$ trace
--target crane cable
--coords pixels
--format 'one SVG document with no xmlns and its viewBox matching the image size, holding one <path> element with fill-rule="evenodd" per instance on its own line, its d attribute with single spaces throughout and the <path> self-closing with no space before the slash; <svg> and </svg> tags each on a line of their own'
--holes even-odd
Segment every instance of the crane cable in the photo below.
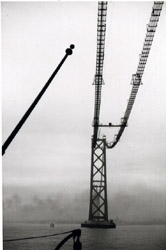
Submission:
<svg viewBox="0 0 166 250">
<path fill-rule="evenodd" d="M 154 2 L 149 23 L 147 26 L 147 31 L 146 36 L 144 42 L 142 51 L 140 55 L 139 62 L 136 73 L 132 75 L 132 81 L 131 79 L 132 89 L 130 95 L 125 113 L 123 118 L 121 118 L 121 125 L 117 135 L 115 135 L 114 141 L 109 143 L 107 142 L 106 144 L 107 148 L 112 148 L 117 144 L 121 137 L 124 131 L 128 121 L 133 105 L 135 101 L 136 97 L 139 87 L 142 83 L 142 78 L 148 57 L 152 44 L 154 36 L 159 19 L 159 18 L 162 8 L 164 2 L 158 1 L 159 2 Z"/>
</svg>

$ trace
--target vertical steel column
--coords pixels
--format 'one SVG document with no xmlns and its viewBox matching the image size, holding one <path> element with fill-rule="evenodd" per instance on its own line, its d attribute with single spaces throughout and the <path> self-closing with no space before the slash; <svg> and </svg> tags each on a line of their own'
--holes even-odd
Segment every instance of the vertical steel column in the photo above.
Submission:
<svg viewBox="0 0 166 250">
<path fill-rule="evenodd" d="M 104 156 L 103 154 L 105 164 L 104 165 L 105 171 L 104 169 L 105 175 L 105 217 L 107 222 L 108 220 L 108 209 L 107 194 L 107 176 L 106 161 L 106 137 L 104 140 Z"/>
</svg>

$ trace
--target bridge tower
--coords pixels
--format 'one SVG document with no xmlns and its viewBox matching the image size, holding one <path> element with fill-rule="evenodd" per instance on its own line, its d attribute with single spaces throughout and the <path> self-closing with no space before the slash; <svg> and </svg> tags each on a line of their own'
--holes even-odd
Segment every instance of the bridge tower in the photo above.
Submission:
<svg viewBox="0 0 166 250">
<path fill-rule="evenodd" d="M 93 147 L 94 143 L 94 138 L 92 138 L 91 164 L 91 168 L 90 189 L 90 194 L 89 215 L 89 220 L 84 223 L 81 224 L 82 227 L 109 228 L 114 228 L 116 227 L 115 223 L 111 220 L 109 222 L 108 217 L 108 213 L 107 192 L 107 185 L 106 164 L 106 137 L 104 137 L 100 139 L 97 139 L 95 147 Z"/>
<path fill-rule="evenodd" d="M 100 124 L 99 119 L 100 113 L 101 99 L 101 95 L 102 85 L 104 84 L 103 77 L 103 66 L 104 62 L 105 42 L 106 24 L 107 8 L 107 2 L 98 2 L 97 34 L 97 43 L 96 66 L 96 71 L 94 79 L 95 91 L 94 119 L 93 122 L 93 130 L 91 158 L 91 169 L 90 192 L 89 220 L 81 224 L 82 227 L 114 228 L 117 228 L 113 220 L 108 221 L 107 187 L 106 164 L 106 148 L 110 149 L 114 147 L 120 139 L 124 131 L 128 121 L 139 87 L 142 83 L 142 78 L 146 64 L 153 40 L 159 18 L 162 8 L 163 2 L 154 2 L 149 22 L 147 26 L 147 30 L 145 39 L 143 44 L 143 48 L 139 58 L 139 62 L 136 73 L 132 75 L 132 88 L 125 113 L 121 119 L 121 123 L 118 125 L 112 125 L 112 123 L 105 125 Z M 119 127 L 119 130 L 115 137 L 113 142 L 106 142 L 106 137 L 100 138 L 98 131 L 100 127 Z"/>
<path fill-rule="evenodd" d="M 90 196 L 89 217 L 89 221 L 98 221 L 96 222 L 104 221 L 108 221 L 108 217 L 107 196 L 107 191 L 106 170 L 106 142 L 105 138 L 101 139 L 98 139 L 95 148 L 92 147 L 91 164 L 91 170 L 90 191 Z M 92 146 L 93 144 L 93 138 L 92 140 Z"/>
<path fill-rule="evenodd" d="M 82 227 L 115 227 L 114 223 L 108 221 L 108 215 L 107 192 L 106 167 L 106 138 L 99 138 L 98 134 L 100 110 L 102 85 L 104 84 L 103 77 L 104 52 L 105 48 L 106 19 L 107 11 L 107 2 L 98 2 L 98 7 L 97 30 L 97 44 L 96 67 L 96 71 L 94 80 L 95 90 L 95 98 L 94 117 L 93 126 L 94 130 L 92 139 L 91 164 L 91 169 L 90 192 L 90 196 L 89 217 L 89 221 L 81 224 Z"/>
</svg>

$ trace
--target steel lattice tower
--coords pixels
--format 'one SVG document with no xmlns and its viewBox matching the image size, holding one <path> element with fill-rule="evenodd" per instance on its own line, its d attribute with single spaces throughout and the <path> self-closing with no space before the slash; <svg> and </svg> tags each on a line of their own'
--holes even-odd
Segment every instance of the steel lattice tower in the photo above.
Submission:
<svg viewBox="0 0 166 250">
<path fill-rule="evenodd" d="M 106 24 L 107 6 L 107 2 L 98 2 L 98 11 L 97 34 L 97 46 L 96 67 L 96 71 L 94 80 L 95 90 L 95 101 L 94 116 L 94 120 L 93 124 L 94 130 L 92 141 L 91 162 L 91 170 L 90 193 L 90 198 L 89 217 L 89 221 L 82 224 L 80 224 L 84 227 L 115 227 L 114 223 L 108 221 L 108 216 L 107 193 L 106 168 L 106 138 L 98 138 L 99 119 L 100 111 L 101 97 L 101 93 L 103 82 L 103 68 L 104 58 L 105 40 Z"/>
<path fill-rule="evenodd" d="M 89 219 L 91 221 L 98 221 L 96 222 L 103 221 L 108 221 L 108 217 L 107 196 L 107 191 L 106 170 L 106 142 L 105 138 L 101 139 L 98 139 L 95 148 L 92 147 L 91 171 L 90 195 Z M 93 138 L 92 140 L 92 145 L 93 143 Z"/>
<path fill-rule="evenodd" d="M 113 148 L 117 144 L 121 137 L 127 124 L 132 108 L 136 98 L 137 93 L 139 88 L 142 83 L 142 78 L 155 33 L 159 18 L 162 8 L 163 2 L 154 2 L 149 22 L 147 26 L 147 30 L 145 39 L 142 51 L 140 55 L 138 67 L 136 73 L 132 75 L 132 81 L 131 79 L 132 88 L 125 113 L 121 120 L 120 125 L 113 125 L 110 123 L 107 125 L 101 125 L 99 122 L 101 99 L 101 93 L 103 82 L 103 69 L 105 46 L 106 21 L 107 9 L 107 2 L 98 2 L 98 8 L 97 31 L 97 44 L 96 67 L 96 71 L 94 80 L 95 90 L 94 120 L 93 123 L 94 130 L 93 130 L 91 158 L 91 169 L 90 192 L 89 221 L 81 224 L 82 227 L 92 227 L 115 228 L 116 226 L 112 220 L 108 220 L 107 188 L 106 163 L 106 148 Z M 98 132 L 99 127 L 120 127 L 120 128 L 114 139 L 114 141 L 110 143 L 106 142 L 106 137 L 100 138 Z"/>
</svg>

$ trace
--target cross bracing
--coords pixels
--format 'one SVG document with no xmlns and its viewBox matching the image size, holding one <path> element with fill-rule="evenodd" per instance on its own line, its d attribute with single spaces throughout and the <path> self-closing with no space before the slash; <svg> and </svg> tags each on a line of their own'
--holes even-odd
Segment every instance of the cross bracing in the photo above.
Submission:
<svg viewBox="0 0 166 250">
<path fill-rule="evenodd" d="M 101 98 L 101 93 L 103 82 L 103 70 L 105 43 L 106 22 L 106 18 L 107 2 L 98 2 L 98 11 L 97 34 L 97 44 L 96 67 L 96 72 L 94 81 L 95 89 L 95 97 L 94 120 L 93 126 L 94 128 L 94 133 L 92 139 L 92 149 L 91 156 L 92 154 L 91 169 L 90 196 L 89 219 L 90 223 L 89 226 L 91 226 L 91 223 L 95 223 L 96 227 L 100 226 L 101 222 L 104 222 L 108 227 L 112 228 L 116 227 L 115 223 L 108 221 L 107 189 L 106 174 L 106 148 L 113 148 L 118 142 L 121 137 L 124 130 L 127 125 L 128 120 L 134 104 L 139 87 L 142 83 L 142 77 L 144 72 L 148 57 L 152 44 L 154 36 L 159 19 L 160 14 L 162 9 L 163 2 L 154 2 L 150 19 L 149 23 L 147 26 L 147 31 L 145 39 L 143 44 L 143 48 L 139 58 L 138 66 L 135 74 L 132 75 L 132 81 L 131 79 L 132 88 L 124 116 L 121 119 L 120 125 L 113 125 L 110 123 L 107 125 L 101 125 L 99 121 Z M 119 131 L 114 137 L 114 141 L 111 143 L 106 142 L 106 137 L 100 138 L 98 134 L 98 127 L 120 127 Z M 83 225 L 87 227 L 87 224 Z"/>
<path fill-rule="evenodd" d="M 107 197 L 107 193 L 106 174 L 106 142 L 105 138 L 101 139 L 97 139 L 95 148 L 92 147 L 91 177 L 90 201 L 89 214 L 89 220 L 92 221 L 107 221 L 108 219 Z"/>
</svg>

